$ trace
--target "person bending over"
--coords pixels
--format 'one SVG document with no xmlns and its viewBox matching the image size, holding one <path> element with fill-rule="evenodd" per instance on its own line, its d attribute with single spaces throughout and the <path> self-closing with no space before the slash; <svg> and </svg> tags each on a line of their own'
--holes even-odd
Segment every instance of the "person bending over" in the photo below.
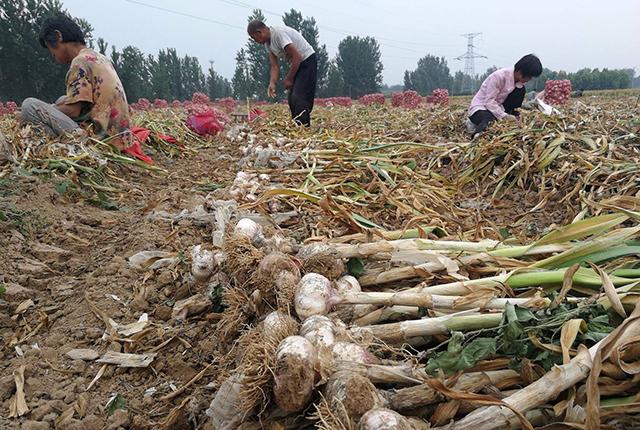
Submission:
<svg viewBox="0 0 640 430">
<path fill-rule="evenodd" d="M 517 121 L 519 114 L 517 109 L 521 107 L 525 97 L 525 83 L 536 77 L 540 76 L 542 72 L 542 65 L 539 59 L 533 53 L 523 57 L 511 68 L 505 68 L 495 71 L 486 78 L 472 100 L 468 112 L 468 121 L 469 131 L 475 136 L 485 130 L 490 123 L 496 120 L 508 120 Z"/>
<path fill-rule="evenodd" d="M 297 123 L 306 126 L 310 126 L 310 115 L 313 108 L 317 81 L 317 61 L 315 51 L 299 32 L 289 27 L 269 27 L 261 21 L 255 20 L 249 23 L 247 29 L 249 36 L 256 42 L 265 45 L 270 61 L 270 80 L 267 93 L 269 97 L 275 97 L 279 71 L 278 58 L 286 59 L 290 64 L 289 70 L 284 80 L 284 86 L 288 91 L 288 102 L 292 117 Z"/>
</svg>

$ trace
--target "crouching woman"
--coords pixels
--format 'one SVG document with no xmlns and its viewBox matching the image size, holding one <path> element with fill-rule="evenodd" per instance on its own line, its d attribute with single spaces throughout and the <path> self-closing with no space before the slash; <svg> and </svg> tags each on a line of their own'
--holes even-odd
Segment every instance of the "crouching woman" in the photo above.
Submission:
<svg viewBox="0 0 640 430">
<path fill-rule="evenodd" d="M 491 122 L 498 120 L 518 120 L 518 109 L 522 106 L 525 95 L 525 84 L 533 78 L 540 76 L 543 69 L 540 61 L 533 53 L 523 57 L 511 68 L 499 69 L 488 76 L 482 84 L 480 89 L 473 98 L 468 111 L 469 117 L 467 121 L 468 131 L 476 137 L 477 133 L 482 133 Z"/>
</svg>

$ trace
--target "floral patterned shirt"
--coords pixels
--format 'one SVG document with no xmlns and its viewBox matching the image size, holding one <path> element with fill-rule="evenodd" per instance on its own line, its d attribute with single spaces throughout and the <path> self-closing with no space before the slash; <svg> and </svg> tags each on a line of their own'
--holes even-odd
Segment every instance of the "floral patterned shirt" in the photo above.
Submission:
<svg viewBox="0 0 640 430">
<path fill-rule="evenodd" d="M 127 146 L 131 145 L 130 120 L 129 107 L 122 84 L 110 60 L 106 57 L 89 48 L 84 48 L 72 61 L 66 77 L 67 92 L 65 104 L 71 104 L 79 102 L 88 102 L 87 108 L 82 110 L 81 117 L 75 119 L 79 121 L 85 118 L 92 123 L 95 134 L 102 138 L 107 137 L 113 137 Z"/>
</svg>

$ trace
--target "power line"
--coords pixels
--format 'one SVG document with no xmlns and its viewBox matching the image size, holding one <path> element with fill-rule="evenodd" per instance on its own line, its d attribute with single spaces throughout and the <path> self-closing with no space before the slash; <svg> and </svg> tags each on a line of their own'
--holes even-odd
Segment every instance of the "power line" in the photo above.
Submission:
<svg viewBox="0 0 640 430">
<path fill-rule="evenodd" d="M 150 4 L 135 0 L 124 0 L 124 1 L 135 4 L 158 10 L 177 15 L 190 18 L 221 25 L 233 28 L 239 29 L 243 29 L 243 27 L 207 18 L 178 11 L 173 10 Z"/>
<path fill-rule="evenodd" d="M 241 7 L 253 10 L 255 9 L 259 9 L 263 12 L 270 15 L 277 16 L 281 18 L 283 17 L 283 15 L 277 12 L 266 9 L 238 0 L 218 0 L 218 1 L 239 7 Z"/>
<path fill-rule="evenodd" d="M 259 9 L 267 14 L 284 18 L 284 16 L 278 12 L 272 11 L 238 0 L 218 0 L 218 1 L 235 6 L 253 10 L 255 9 Z M 329 26 L 318 24 L 318 28 L 331 32 L 347 36 L 358 36 L 358 34 L 345 30 Z M 385 40 L 392 42 L 406 44 L 426 46 L 454 46 L 452 45 L 432 45 L 416 42 L 406 41 L 376 36 L 376 39 Z M 386 43 L 378 42 L 382 45 L 397 49 L 404 50 L 410 52 L 423 53 L 423 51 L 404 47 L 397 46 Z"/>
<path fill-rule="evenodd" d="M 448 44 L 433 44 L 421 42 L 411 41 L 402 41 L 401 43 L 420 46 L 435 47 L 452 47 L 458 45 Z M 352 20 L 356 20 L 371 26 L 372 23 L 370 19 L 366 19 L 366 20 L 361 17 L 356 15 L 348 14 L 341 12 L 341 16 L 348 17 Z M 302 0 L 312 4 L 314 9 L 318 9 L 327 12 L 331 13 L 335 13 L 335 11 L 318 5 L 316 1 L 306 0 Z M 439 37 L 440 33 L 431 32 L 427 32 L 421 31 L 421 34 L 428 34 Z M 385 40 L 397 41 L 397 40 L 378 37 L 376 37 L 380 39 Z M 384 13 L 392 14 L 393 12 L 388 11 Z M 388 21 L 385 21 L 384 25 L 388 25 Z M 374 7 L 368 4 L 367 4 L 367 7 Z"/>
<path fill-rule="evenodd" d="M 245 30 L 243 27 L 208 18 L 187 13 L 154 5 L 137 0 L 123 0 L 127 2 L 176 15 L 207 22 L 217 24 L 236 29 Z M 322 25 L 318 25 L 318 27 L 326 30 L 332 32 L 348 36 L 358 36 L 358 34 L 331 27 Z M 379 42 L 379 44 L 386 47 L 421 54 L 425 51 L 402 47 L 387 43 Z M 217 0 L 238 7 L 253 9 L 253 5 L 237 0 Z M 283 15 L 273 11 L 262 9 L 261 10 L 265 13 L 283 18 Z M 385 55 L 390 58 L 397 58 L 418 60 L 420 57 L 411 58 L 407 57 L 391 56 Z M 408 43 L 403 41 L 392 39 L 378 37 L 378 39 L 389 40 L 395 41 L 399 43 Z"/>
</svg>

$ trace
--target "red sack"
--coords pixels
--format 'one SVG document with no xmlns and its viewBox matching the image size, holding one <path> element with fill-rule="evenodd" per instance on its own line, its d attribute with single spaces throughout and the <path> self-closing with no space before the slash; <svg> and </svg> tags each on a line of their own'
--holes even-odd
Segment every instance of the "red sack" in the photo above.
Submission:
<svg viewBox="0 0 640 430">
<path fill-rule="evenodd" d="M 549 104 L 556 105 L 564 105 L 569 101 L 571 93 L 572 88 L 570 80 L 548 80 L 545 82 L 544 95 L 544 101 Z"/>
<path fill-rule="evenodd" d="M 409 90 L 402 92 L 396 92 L 392 94 L 392 106 L 397 107 L 401 107 L 407 109 L 417 109 L 422 102 L 422 97 L 415 91 Z"/>
<path fill-rule="evenodd" d="M 376 105 L 384 105 L 385 103 L 385 95 L 381 93 L 375 93 L 371 94 L 367 94 L 363 96 L 359 99 L 359 102 L 363 105 L 367 106 Z"/>
<path fill-rule="evenodd" d="M 134 143 L 130 146 L 124 149 L 124 153 L 125 152 L 138 159 L 148 164 L 153 164 L 153 160 L 142 152 L 141 144 L 138 140 L 134 139 Z"/>
<path fill-rule="evenodd" d="M 223 126 L 221 125 L 213 112 L 205 112 L 190 116 L 187 118 L 186 123 L 188 127 L 197 133 L 201 135 L 215 135 L 223 130 Z"/>
<path fill-rule="evenodd" d="M 253 121 L 259 118 L 264 117 L 266 116 L 266 112 L 258 108 L 255 108 L 251 110 L 248 117 L 249 121 Z"/>
<path fill-rule="evenodd" d="M 146 143 L 149 137 L 150 137 L 151 131 L 147 129 L 140 127 L 131 127 L 130 131 L 131 131 L 135 138 L 142 143 Z M 157 138 L 166 142 L 171 143 L 178 144 L 178 140 L 171 136 L 163 134 L 156 134 Z"/>
<path fill-rule="evenodd" d="M 449 94 L 448 89 L 439 88 L 432 90 L 432 96 L 431 96 L 433 101 L 430 103 L 444 105 L 448 105 L 449 101 Z"/>
<path fill-rule="evenodd" d="M 150 137 L 151 131 L 148 129 L 140 127 L 131 127 L 130 130 L 133 136 L 133 144 L 123 150 L 128 154 L 149 164 L 153 164 L 153 160 L 143 152 L 141 144 L 146 143 Z M 171 143 L 178 143 L 176 139 L 170 136 L 162 134 L 158 134 L 157 137 L 162 140 Z"/>
<path fill-rule="evenodd" d="M 159 139 L 169 143 L 173 143 L 178 145 L 182 147 L 185 146 L 179 143 L 178 143 L 177 139 L 171 136 L 162 134 L 158 134 L 157 136 Z"/>
<path fill-rule="evenodd" d="M 130 130 L 134 137 L 134 140 L 138 140 L 141 143 L 145 143 L 148 139 L 150 135 L 151 131 L 147 129 L 140 127 L 131 127 Z"/>
</svg>

